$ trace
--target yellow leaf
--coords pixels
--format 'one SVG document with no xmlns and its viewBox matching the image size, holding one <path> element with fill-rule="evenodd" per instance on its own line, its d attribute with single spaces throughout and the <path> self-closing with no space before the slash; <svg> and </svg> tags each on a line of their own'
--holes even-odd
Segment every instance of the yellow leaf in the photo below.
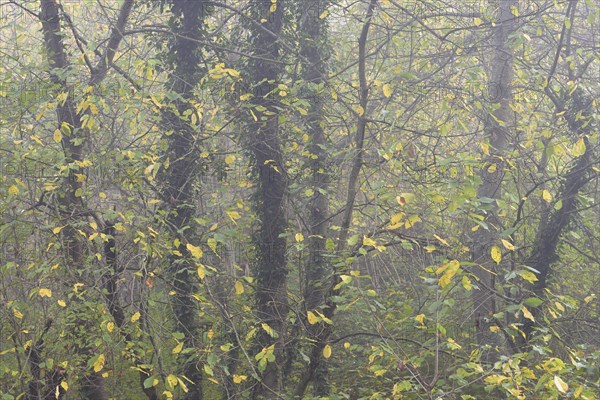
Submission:
<svg viewBox="0 0 600 400">
<path fill-rule="evenodd" d="M 174 387 L 178 384 L 178 380 L 176 376 L 172 374 L 169 374 L 166 379 L 167 383 L 170 387 Z"/>
<path fill-rule="evenodd" d="M 377 243 L 374 239 L 370 238 L 369 238 L 365 236 L 363 239 L 363 246 L 370 246 L 374 247 L 378 244 Z"/>
<path fill-rule="evenodd" d="M 440 287 L 444 288 L 449 284 L 460 268 L 460 264 L 458 260 L 452 260 L 446 265 L 439 268 L 435 273 L 441 273 L 443 270 L 444 274 L 440 278 L 438 283 Z"/>
<path fill-rule="evenodd" d="M 350 348 L 350 344 L 349 342 L 345 342 L 343 346 L 344 346 L 345 349 L 349 349 Z"/>
<path fill-rule="evenodd" d="M 449 246 L 449 243 L 447 241 L 435 234 L 433 236 L 439 241 L 443 244 L 447 246 Z"/>
<path fill-rule="evenodd" d="M 565 382 L 557 375 L 555 375 L 554 378 L 554 383 L 557 388 L 559 391 L 560 392 L 564 394 L 567 393 L 568 389 L 569 389 L 569 385 Z"/>
<path fill-rule="evenodd" d="M 514 245 L 508 241 L 503 239 L 502 238 L 502 243 L 505 248 L 511 251 L 514 251 L 515 249 Z"/>
<path fill-rule="evenodd" d="M 23 312 L 22 314 L 18 309 L 14 308 L 13 311 L 13 315 L 18 319 L 22 319 L 24 315 L 23 316 Z"/>
<path fill-rule="evenodd" d="M 483 22 L 480 18 L 476 17 L 475 17 L 473 21 L 475 26 L 479 27 Z"/>
<path fill-rule="evenodd" d="M 57 227 L 53 228 L 52 232 L 55 234 L 59 234 L 60 232 L 65 226 L 59 226 L 61 227 Z"/>
<path fill-rule="evenodd" d="M 46 288 L 41 288 L 38 293 L 40 297 L 48 297 L 48 298 L 52 297 L 52 292 L 50 289 Z"/>
<path fill-rule="evenodd" d="M 552 194 L 547 190 L 543 190 L 542 195 L 543 200 L 545 200 L 547 202 L 551 202 L 552 200 Z"/>
<path fill-rule="evenodd" d="M 404 206 L 414 200 L 415 196 L 413 193 L 401 193 L 400 195 L 396 197 L 396 199 L 399 204 L 399 205 Z"/>
<path fill-rule="evenodd" d="M 174 354 L 178 354 L 182 351 L 184 343 L 183 342 L 179 342 L 175 347 L 175 348 L 172 349 L 172 353 Z"/>
<path fill-rule="evenodd" d="M 463 276 L 462 280 L 462 284 L 465 290 L 469 291 L 473 289 L 472 283 L 469 277 L 465 276 Z"/>
<path fill-rule="evenodd" d="M 390 98 L 393 92 L 393 89 L 391 85 L 389 84 L 384 84 L 382 88 L 384 96 L 387 98 Z"/>
<path fill-rule="evenodd" d="M 572 152 L 575 157 L 579 157 L 586 153 L 586 146 L 585 142 L 583 138 L 580 138 L 575 144 L 572 150 Z"/>
<path fill-rule="evenodd" d="M 131 320 L 131 322 L 135 322 L 139 320 L 141 316 L 141 313 L 140 312 L 136 312 L 132 315 Z"/>
<path fill-rule="evenodd" d="M 236 220 L 241 218 L 241 215 L 236 211 L 226 211 L 226 213 L 233 222 L 236 223 Z"/>
<path fill-rule="evenodd" d="M 329 11 L 328 10 L 324 10 L 319 16 L 319 19 L 324 19 L 329 15 Z"/>
<path fill-rule="evenodd" d="M 203 254 L 203 253 L 202 249 L 189 243 L 185 245 L 187 249 L 194 258 L 198 259 L 202 258 Z"/>
<path fill-rule="evenodd" d="M 103 192 L 99 192 L 99 197 L 102 199 L 106 199 L 107 197 L 107 195 Z"/>
<path fill-rule="evenodd" d="M 484 154 L 487 155 L 489 155 L 489 145 L 486 143 L 481 143 L 480 145 Z"/>
<path fill-rule="evenodd" d="M 104 354 L 100 354 L 96 360 L 93 365 L 93 368 L 94 372 L 98 372 L 102 370 L 104 367 L 105 362 L 105 358 Z"/>
<path fill-rule="evenodd" d="M 19 192 L 19 190 L 17 186 L 13 185 L 9 187 L 8 192 L 11 195 L 17 195 Z"/>
<path fill-rule="evenodd" d="M 535 320 L 533 316 L 529 310 L 525 307 L 523 306 L 522 310 L 523 314 L 524 317 L 534 322 L 535 322 Z"/>
<path fill-rule="evenodd" d="M 234 373 L 233 377 L 233 381 L 235 384 L 239 384 L 247 380 L 247 376 L 243 375 L 235 375 Z"/>
<path fill-rule="evenodd" d="M 197 273 L 200 279 L 203 280 L 205 277 L 206 273 L 205 269 L 203 265 L 199 264 L 197 267 Z"/>
<path fill-rule="evenodd" d="M 391 216 L 390 221 L 390 226 L 395 226 L 400 223 L 405 214 L 406 213 L 401 212 Z"/>
<path fill-rule="evenodd" d="M 106 328 L 109 333 L 112 333 L 114 331 L 115 325 L 112 321 L 107 323 Z"/>
<path fill-rule="evenodd" d="M 323 349 L 323 357 L 326 359 L 330 358 L 332 353 L 332 349 L 330 345 L 326 345 Z"/>
<path fill-rule="evenodd" d="M 212 339 L 214 336 L 214 331 L 211 329 L 207 332 L 207 336 L 209 340 L 213 340 Z"/>
<path fill-rule="evenodd" d="M 526 280 L 531 283 L 538 281 L 538 279 L 534 273 L 530 271 L 521 271 L 517 273 L 525 280 Z"/>
<path fill-rule="evenodd" d="M 424 322 L 425 314 L 420 314 L 416 316 L 415 319 L 418 322 L 423 326 L 424 326 Z"/>
<path fill-rule="evenodd" d="M 313 325 L 317 323 L 318 322 L 318 318 L 317 317 L 313 312 L 309 311 L 307 313 L 307 319 L 309 323 L 309 324 Z"/>
<path fill-rule="evenodd" d="M 56 143 L 60 143 L 62 139 L 62 134 L 60 130 L 58 129 L 54 130 L 53 139 Z"/>
<path fill-rule="evenodd" d="M 295 239 L 297 242 L 301 242 L 304 241 L 304 237 L 302 233 L 296 233 L 295 235 Z"/>
<path fill-rule="evenodd" d="M 421 221 L 420 217 L 417 215 L 411 215 L 405 222 L 405 229 L 408 229 L 414 226 L 416 223 Z"/>
<path fill-rule="evenodd" d="M 243 293 L 244 293 L 244 287 L 241 281 L 236 281 L 235 286 L 234 284 L 235 292 L 238 296 L 239 295 Z"/>
<path fill-rule="evenodd" d="M 502 255 L 499 247 L 497 246 L 493 246 L 491 250 L 491 256 L 492 260 L 498 264 L 500 263 L 502 259 Z"/>
<path fill-rule="evenodd" d="M 355 109 L 356 113 L 360 116 L 363 116 L 365 111 L 363 107 L 361 105 L 357 105 Z"/>
<path fill-rule="evenodd" d="M 236 159 L 236 157 L 235 156 L 230 154 L 225 157 L 225 163 L 228 165 L 230 165 L 234 163 Z"/>
<path fill-rule="evenodd" d="M 500 328 L 498 326 L 494 325 L 489 327 L 490 331 L 496 333 L 500 331 Z"/>
<path fill-rule="evenodd" d="M 69 387 L 68 383 L 66 381 L 62 381 L 60 385 L 64 391 L 68 391 Z M 58 396 L 57 397 L 58 399 Z"/>
</svg>

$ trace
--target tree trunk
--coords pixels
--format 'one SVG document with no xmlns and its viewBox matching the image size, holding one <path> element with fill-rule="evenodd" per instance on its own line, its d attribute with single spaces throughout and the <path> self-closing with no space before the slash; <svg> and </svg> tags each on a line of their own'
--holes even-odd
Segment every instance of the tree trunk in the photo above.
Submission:
<svg viewBox="0 0 600 400">
<path fill-rule="evenodd" d="M 302 57 L 302 73 L 305 84 L 303 92 L 308 94 L 306 99 L 311 106 L 306 119 L 307 129 L 310 139 L 309 153 L 315 156 L 309 161 L 312 178 L 310 184 L 314 194 L 310 200 L 309 208 L 309 232 L 308 247 L 309 257 L 306 265 L 304 289 L 304 318 L 309 312 L 320 311 L 325 305 L 325 299 L 328 288 L 328 279 L 333 272 L 325 255 L 329 212 L 329 201 L 327 193 L 329 188 L 328 155 L 325 149 L 326 141 L 323 127 L 324 121 L 323 114 L 325 85 L 327 77 L 327 68 L 325 64 L 325 55 L 327 43 L 327 27 L 325 19 L 319 17 L 329 6 L 328 2 L 308 0 L 298 4 L 298 26 L 301 33 L 300 44 L 300 53 Z M 318 360 L 310 360 L 301 375 L 295 391 L 296 396 L 304 394 L 310 381 L 314 382 L 314 396 L 326 396 L 329 392 L 327 377 L 327 366 L 318 356 Z M 321 324 L 312 325 L 304 322 L 312 348 L 316 346 L 323 327 Z"/>
<path fill-rule="evenodd" d="M 172 4 L 172 16 L 169 23 L 174 36 L 170 49 L 170 57 L 173 63 L 173 70 L 168 83 L 168 89 L 179 95 L 180 99 L 167 104 L 162 111 L 161 125 L 164 132 L 170 134 L 168 141 L 168 166 L 159 172 L 159 180 L 162 184 L 161 195 L 165 205 L 167 223 L 173 234 L 182 244 L 179 249 L 181 256 L 171 256 L 169 260 L 175 293 L 172 303 L 178 331 L 182 332 L 185 336 L 183 341 L 185 348 L 197 348 L 196 340 L 200 336 L 197 312 L 197 302 L 191 297 L 197 283 L 196 266 L 185 246 L 195 234 L 186 234 L 185 227 L 193 227 L 193 218 L 196 210 L 193 185 L 199 172 L 198 156 L 199 152 L 197 128 L 190 116 L 197 111 L 189 102 L 194 97 L 193 90 L 206 71 L 202 64 L 202 47 L 199 41 L 203 38 L 204 22 L 208 10 L 205 2 L 193 0 L 175 0 Z M 186 354 L 179 354 L 180 361 L 179 372 L 191 382 L 188 386 L 189 390 L 182 398 L 190 400 L 203 399 L 202 380 L 202 363 L 197 357 L 198 352 L 193 351 Z"/>
<path fill-rule="evenodd" d="M 254 387 L 252 398 L 276 398 L 282 390 L 288 310 L 287 297 L 287 277 L 286 240 L 283 235 L 287 226 L 284 201 L 287 182 L 280 143 L 276 87 L 281 72 L 281 65 L 270 60 L 280 60 L 278 37 L 282 29 L 284 1 L 280 0 L 275 2 L 252 2 L 253 15 L 257 17 L 251 27 L 252 53 L 254 57 L 250 60 L 249 70 L 250 78 L 254 85 L 254 107 L 252 111 L 255 117 L 250 123 L 250 133 L 246 139 L 253 156 L 254 165 L 258 174 L 258 183 L 254 206 L 260 224 L 254 238 L 256 250 L 256 256 L 252 266 L 256 279 L 257 316 L 260 323 L 268 325 L 274 332 L 273 337 L 261 329 L 256 338 L 258 351 L 270 349 L 275 359 L 266 363 L 259 382 Z"/>
<path fill-rule="evenodd" d="M 484 155 L 481 173 L 482 183 L 478 190 L 478 198 L 501 199 L 505 165 L 503 157 L 510 143 L 509 130 L 509 122 L 511 118 L 510 102 L 512 98 L 511 85 L 513 74 L 513 51 L 508 41 L 509 36 L 516 28 L 516 19 L 510 10 L 517 5 L 516 1 L 498 1 L 493 2 L 500 11 L 494 32 L 492 69 L 488 92 L 490 106 L 499 106 L 486 118 L 485 131 L 485 138 L 490 151 Z M 490 327 L 495 324 L 493 316 L 497 311 L 496 298 L 494 292 L 497 276 L 501 274 L 501 269 L 491 258 L 490 252 L 492 247 L 499 239 L 498 235 L 501 225 L 497 212 L 497 206 L 494 201 L 489 209 L 485 221 L 489 228 L 478 234 L 478 238 L 473 250 L 473 261 L 481 266 L 474 267 L 474 273 L 479 283 L 473 292 L 473 315 L 477 342 L 481 349 L 483 359 L 489 361 L 494 359 L 498 351 L 502 351 L 502 337 L 491 331 Z"/>
</svg>

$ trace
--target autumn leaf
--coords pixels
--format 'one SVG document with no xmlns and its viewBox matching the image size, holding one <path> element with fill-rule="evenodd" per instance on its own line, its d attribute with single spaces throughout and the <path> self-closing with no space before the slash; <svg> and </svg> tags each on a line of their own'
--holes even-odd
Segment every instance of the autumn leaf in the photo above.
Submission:
<svg viewBox="0 0 600 400">
<path fill-rule="evenodd" d="M 235 285 L 234 286 L 235 291 L 236 295 L 240 295 L 240 294 L 244 293 L 244 287 L 241 281 L 236 281 Z"/>
<path fill-rule="evenodd" d="M 514 245 L 508 241 L 503 239 L 501 241 L 504 247 L 509 250 L 512 251 L 516 250 L 515 249 Z"/>
<path fill-rule="evenodd" d="M 62 134 L 60 130 L 58 129 L 54 130 L 53 139 L 56 143 L 60 143 L 62 139 Z"/>
<path fill-rule="evenodd" d="M 309 324 L 313 325 L 317 323 L 318 322 L 318 318 L 317 317 L 313 312 L 309 311 L 307 313 L 307 319 L 309 323 Z"/>
<path fill-rule="evenodd" d="M 563 393 L 563 394 L 567 393 L 568 389 L 569 389 L 569 385 L 565 382 L 557 375 L 555 375 L 553 380 L 555 385 L 559 392 Z"/>
<path fill-rule="evenodd" d="M 300 243 L 300 242 L 304 241 L 304 235 L 301 233 L 296 233 L 295 236 L 295 240 Z"/>
<path fill-rule="evenodd" d="M 332 349 L 330 345 L 326 345 L 323 349 L 323 357 L 326 359 L 330 358 L 332 354 Z"/>
<path fill-rule="evenodd" d="M 139 320 L 141 316 L 141 313 L 140 312 L 136 312 L 132 315 L 131 320 L 131 322 L 135 322 Z"/>
<path fill-rule="evenodd" d="M 41 288 L 38 293 L 40 297 L 48 297 L 48 298 L 52 297 L 52 292 L 50 289 L 46 288 Z"/>
<path fill-rule="evenodd" d="M 202 258 L 203 254 L 203 252 L 201 248 L 188 243 L 187 245 L 186 243 L 186 248 L 194 258 L 198 259 Z"/>
<path fill-rule="evenodd" d="M 492 260 L 498 264 L 500 263 L 502 259 L 502 255 L 499 247 L 497 246 L 493 246 L 490 253 L 491 253 L 491 256 Z"/>
<path fill-rule="evenodd" d="M 522 308 L 523 316 L 528 319 L 534 322 L 535 322 L 535 320 L 533 316 L 529 310 L 524 306 Z"/>
<path fill-rule="evenodd" d="M 363 246 L 370 246 L 374 247 L 378 244 L 377 243 L 374 239 L 370 238 L 369 238 L 365 236 L 363 239 Z"/>
<path fill-rule="evenodd" d="M 184 343 L 183 342 L 179 342 L 172 350 L 173 355 L 174 354 L 180 354 L 183 348 Z"/>
<path fill-rule="evenodd" d="M 94 372 L 99 372 L 104 368 L 105 362 L 105 358 L 104 354 L 100 354 L 97 358 L 95 362 L 93 364 L 93 368 Z"/>
<path fill-rule="evenodd" d="M 578 157 L 582 156 L 586 151 L 586 146 L 585 142 L 583 138 L 580 138 L 575 144 L 573 147 L 572 152 L 573 156 Z"/>
<path fill-rule="evenodd" d="M 393 92 L 392 86 L 389 84 L 384 84 L 382 88 L 384 96 L 387 98 L 390 98 Z"/>
<path fill-rule="evenodd" d="M 543 190 L 542 195 L 543 200 L 547 202 L 551 202 L 553 197 L 551 193 L 547 190 Z"/>
</svg>

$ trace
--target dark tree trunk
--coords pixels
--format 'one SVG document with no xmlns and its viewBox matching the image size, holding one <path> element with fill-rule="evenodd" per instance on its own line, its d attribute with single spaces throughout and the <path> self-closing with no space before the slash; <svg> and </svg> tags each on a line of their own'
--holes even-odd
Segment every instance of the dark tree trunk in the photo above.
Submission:
<svg viewBox="0 0 600 400">
<path fill-rule="evenodd" d="M 324 121 L 323 114 L 325 85 L 327 72 L 325 60 L 327 41 L 327 27 L 325 19 L 319 17 L 329 6 L 328 2 L 308 0 L 298 4 L 298 26 L 300 33 L 300 53 L 302 57 L 302 74 L 305 84 L 303 92 L 307 94 L 306 100 L 310 101 L 310 109 L 306 118 L 307 132 L 310 137 L 309 152 L 316 157 L 309 160 L 312 178 L 310 183 L 314 193 L 309 205 L 309 236 L 308 243 L 309 259 L 305 266 L 304 305 L 303 313 L 306 318 L 307 312 L 321 311 L 325 304 L 325 299 L 328 288 L 328 280 L 333 272 L 325 254 L 329 213 L 329 200 L 326 194 L 329 188 L 328 163 L 328 155 L 325 149 L 326 141 L 323 127 Z M 319 357 L 315 360 L 311 359 L 301 375 L 295 391 L 296 397 L 304 394 L 307 386 L 312 379 L 315 396 L 326 396 L 329 391 L 326 363 Z M 319 337 L 324 327 L 320 324 L 310 325 L 305 321 L 304 325 L 308 330 L 307 334 L 312 348 L 316 346 Z"/>
<path fill-rule="evenodd" d="M 256 119 L 251 121 L 249 125 L 251 130 L 245 139 L 248 147 L 252 153 L 255 168 L 258 174 L 258 182 L 254 205 L 259 222 L 259 226 L 254 238 L 256 249 L 256 256 L 252 266 L 256 279 L 257 318 L 263 324 L 267 324 L 275 333 L 274 338 L 261 329 L 256 338 L 258 350 L 272 348 L 275 361 L 268 362 L 253 390 L 252 398 L 273 398 L 279 396 L 282 390 L 288 310 L 287 297 L 287 280 L 286 239 L 282 237 L 287 226 L 284 201 L 287 182 L 280 143 L 276 87 L 281 72 L 281 65 L 270 60 L 280 60 L 280 53 L 278 37 L 282 29 L 284 1 L 280 0 L 273 3 L 260 1 L 252 3 L 255 22 L 251 26 L 251 44 L 253 57 L 250 61 L 249 70 L 250 78 L 254 85 L 254 105 L 253 112 Z"/>
<path fill-rule="evenodd" d="M 192 0 L 174 0 L 171 5 L 172 16 L 169 23 L 174 36 L 169 53 L 173 68 L 168 84 L 168 89 L 181 97 L 163 108 L 161 124 L 164 132 L 169 134 L 167 155 L 169 164 L 159 173 L 159 180 L 162 185 L 161 195 L 165 205 L 167 223 L 173 234 L 182 244 L 179 249 L 183 256 L 172 256 L 169 261 L 175 292 L 172 303 L 178 331 L 182 332 L 185 336 L 183 341 L 185 348 L 197 348 L 197 338 L 201 337 L 197 311 L 197 302 L 193 299 L 192 294 L 196 287 L 197 278 L 195 264 L 186 248 L 189 238 L 193 236 L 193 218 L 196 210 L 193 185 L 199 172 L 198 154 L 199 154 L 197 125 L 192 122 L 190 113 L 196 113 L 195 108 L 190 104 L 195 86 L 206 72 L 202 62 L 202 47 L 200 43 L 204 33 L 204 20 L 207 15 L 207 2 Z M 179 372 L 192 382 L 188 385 L 189 391 L 184 395 L 184 399 L 194 400 L 203 399 L 202 382 L 202 363 L 195 352 L 179 355 L 181 361 Z M 192 229 L 186 232 L 186 226 Z"/>
</svg>

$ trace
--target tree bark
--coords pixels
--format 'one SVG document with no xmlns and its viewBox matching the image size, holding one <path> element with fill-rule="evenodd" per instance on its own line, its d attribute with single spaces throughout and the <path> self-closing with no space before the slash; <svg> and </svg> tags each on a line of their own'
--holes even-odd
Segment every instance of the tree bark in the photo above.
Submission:
<svg viewBox="0 0 600 400">
<path fill-rule="evenodd" d="M 251 42 L 253 58 L 249 62 L 249 71 L 250 79 L 254 86 L 254 116 L 249 125 L 250 131 L 246 141 L 253 158 L 254 166 L 258 174 L 258 182 L 254 205 L 259 225 L 254 237 L 256 253 L 252 266 L 256 281 L 257 316 L 260 323 L 268 325 L 275 333 L 273 337 L 261 329 L 256 337 L 257 350 L 272 348 L 274 360 L 267 363 L 253 389 L 252 398 L 276 398 L 282 393 L 288 308 L 287 297 L 287 277 L 286 240 L 283 235 L 287 226 L 285 211 L 285 195 L 287 183 L 279 135 L 278 105 L 276 89 L 282 66 L 270 60 L 280 60 L 280 49 L 279 38 L 283 23 L 284 4 L 283 0 L 273 2 L 252 2 L 252 11 L 258 24 L 251 24 Z"/>
<path fill-rule="evenodd" d="M 185 348 L 196 348 L 197 337 L 201 337 L 199 321 L 197 315 L 197 303 L 192 296 L 197 280 L 195 263 L 186 247 L 190 236 L 194 236 L 192 227 L 188 236 L 184 231 L 192 226 L 196 209 L 194 195 L 194 183 L 199 172 L 198 153 L 199 155 L 197 126 L 191 122 L 191 114 L 186 116 L 186 112 L 196 113 L 195 108 L 189 103 L 194 96 L 194 89 L 206 71 L 202 64 L 202 46 L 200 42 L 204 34 L 204 20 L 208 13 L 207 2 L 192 0 L 173 0 L 171 9 L 172 15 L 169 24 L 174 35 L 169 52 L 173 65 L 173 69 L 168 82 L 168 89 L 179 95 L 180 99 L 168 103 L 162 110 L 161 126 L 168 136 L 168 166 L 160 171 L 158 178 L 162 185 L 161 196 L 165 205 L 162 210 L 166 212 L 166 221 L 173 234 L 182 244 L 179 248 L 181 256 L 171 256 L 169 269 L 172 276 L 175 293 L 172 304 L 178 330 L 185 335 L 183 340 Z M 202 380 L 202 364 L 195 352 L 178 355 L 181 361 L 178 372 L 183 375 L 191 382 L 188 386 L 189 390 L 182 398 L 188 400 L 203 399 Z"/>
<path fill-rule="evenodd" d="M 309 257 L 305 267 L 304 297 L 304 318 L 310 312 L 324 308 L 328 285 L 327 279 L 333 272 L 325 255 L 329 212 L 329 201 L 327 191 L 329 190 L 328 153 L 325 149 L 327 143 L 323 126 L 324 122 L 324 91 L 327 80 L 327 68 L 325 62 L 325 57 L 327 42 L 327 25 L 325 19 L 320 17 L 329 5 L 329 1 L 320 1 L 306 0 L 298 4 L 298 26 L 301 33 L 300 42 L 300 53 L 302 57 L 302 72 L 305 88 L 302 92 L 308 94 L 307 99 L 310 105 L 309 113 L 306 118 L 307 132 L 310 138 L 309 153 L 314 156 L 309 162 L 312 177 L 310 184 L 314 194 L 310 200 L 309 209 L 309 230 L 308 247 Z M 294 392 L 296 396 L 302 396 L 312 379 L 315 396 L 326 396 L 329 392 L 326 363 L 309 360 L 309 363 L 302 372 Z M 321 324 L 311 325 L 304 320 L 311 348 L 315 346 L 323 328 Z"/>
<path fill-rule="evenodd" d="M 346 202 L 342 218 L 341 229 L 337 245 L 337 251 L 341 254 L 345 249 L 352 218 L 355 200 L 358 188 L 358 178 L 363 165 L 363 159 L 364 143 L 367 124 L 367 118 L 365 114 L 367 110 L 369 89 L 366 74 L 367 40 L 377 0 L 371 0 L 368 6 L 358 43 L 359 104 L 363 111 L 358 115 L 356 135 L 354 139 L 355 143 L 355 156 L 349 178 Z M 295 389 L 294 396 L 300 399 L 304 394 L 308 384 L 315 376 L 323 362 L 322 353 L 333 330 L 331 324 L 321 322 L 315 328 L 316 336 L 309 358 L 309 364 L 302 373 L 298 384 Z M 343 271 L 335 271 L 327 285 L 327 291 L 324 297 L 325 306 L 323 310 L 324 316 L 331 320 L 335 313 L 337 307 L 332 298 L 340 293 L 336 288 L 341 281 L 340 275 Z"/>
<path fill-rule="evenodd" d="M 485 137 L 490 153 L 484 156 L 481 172 L 482 183 L 478 190 L 478 198 L 501 199 L 505 165 L 503 157 L 510 143 L 509 125 L 511 117 L 510 102 L 512 100 L 511 83 L 513 75 L 513 51 L 508 41 L 509 35 L 516 30 L 516 19 L 510 8 L 516 7 L 517 1 L 494 1 L 499 13 L 493 36 L 493 55 L 491 75 L 488 92 L 490 106 L 499 106 L 486 118 L 485 129 Z M 488 229 L 478 233 L 478 238 L 473 249 L 473 261 L 479 265 L 475 267 L 474 273 L 480 283 L 473 291 L 473 315 L 477 342 L 481 349 L 483 360 L 492 361 L 502 348 L 501 336 L 491 331 L 490 327 L 495 324 L 493 316 L 497 311 L 496 298 L 493 290 L 496 285 L 496 277 L 501 270 L 491 258 L 490 252 L 493 245 L 499 239 L 498 235 L 501 225 L 497 212 L 497 206 L 494 202 L 485 219 Z"/>
</svg>

